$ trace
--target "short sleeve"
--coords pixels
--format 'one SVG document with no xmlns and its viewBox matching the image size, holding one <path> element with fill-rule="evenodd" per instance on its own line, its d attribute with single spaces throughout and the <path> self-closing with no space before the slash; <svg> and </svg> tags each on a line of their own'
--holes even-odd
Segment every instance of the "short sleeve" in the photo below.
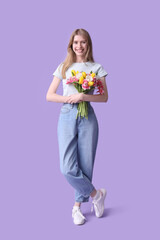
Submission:
<svg viewBox="0 0 160 240">
<path fill-rule="evenodd" d="M 99 65 L 97 72 L 97 74 L 100 78 L 103 77 L 107 76 L 108 74 L 104 69 L 102 65 Z"/>
<path fill-rule="evenodd" d="M 62 80 L 63 80 L 62 73 L 62 68 L 63 64 L 59 64 L 59 65 L 55 71 L 54 70 L 53 75 L 57 77 Z"/>
</svg>

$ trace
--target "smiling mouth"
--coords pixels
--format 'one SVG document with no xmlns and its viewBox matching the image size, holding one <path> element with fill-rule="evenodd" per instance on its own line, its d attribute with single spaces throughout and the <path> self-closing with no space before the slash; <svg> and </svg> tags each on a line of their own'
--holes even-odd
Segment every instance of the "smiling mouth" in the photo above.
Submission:
<svg viewBox="0 0 160 240">
<path fill-rule="evenodd" d="M 84 49 L 76 49 L 77 52 L 83 52 Z"/>
</svg>

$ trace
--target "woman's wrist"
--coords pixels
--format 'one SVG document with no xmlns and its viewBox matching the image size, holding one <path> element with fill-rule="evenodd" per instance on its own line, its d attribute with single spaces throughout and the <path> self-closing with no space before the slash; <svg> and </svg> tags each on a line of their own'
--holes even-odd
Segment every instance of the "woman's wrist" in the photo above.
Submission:
<svg viewBox="0 0 160 240">
<path fill-rule="evenodd" d="M 67 103 L 68 102 L 69 96 L 64 96 L 64 103 Z"/>
<path fill-rule="evenodd" d="M 80 99 L 80 100 L 85 101 L 85 94 L 83 93 L 79 93 L 81 94 Z"/>
<path fill-rule="evenodd" d="M 86 101 L 86 94 L 84 93 L 82 93 L 82 99 L 80 100 L 85 101 Z"/>
</svg>

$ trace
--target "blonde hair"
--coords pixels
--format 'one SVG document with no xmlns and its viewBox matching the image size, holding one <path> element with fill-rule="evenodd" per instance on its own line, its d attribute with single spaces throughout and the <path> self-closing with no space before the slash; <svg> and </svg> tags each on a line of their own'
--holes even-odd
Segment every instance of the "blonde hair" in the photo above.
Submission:
<svg viewBox="0 0 160 240">
<path fill-rule="evenodd" d="M 76 61 L 76 55 L 72 48 L 72 46 L 74 39 L 75 35 L 80 35 L 84 37 L 87 40 L 88 46 L 84 61 L 85 62 L 89 61 L 94 62 L 93 54 L 92 49 L 92 42 L 91 38 L 89 34 L 86 30 L 81 28 L 82 29 L 77 29 L 73 32 L 72 32 L 67 49 L 67 55 L 64 61 L 65 62 L 62 62 L 60 66 L 63 64 L 62 71 L 62 77 L 65 78 L 67 78 L 66 77 L 65 73 L 70 66 Z"/>
</svg>

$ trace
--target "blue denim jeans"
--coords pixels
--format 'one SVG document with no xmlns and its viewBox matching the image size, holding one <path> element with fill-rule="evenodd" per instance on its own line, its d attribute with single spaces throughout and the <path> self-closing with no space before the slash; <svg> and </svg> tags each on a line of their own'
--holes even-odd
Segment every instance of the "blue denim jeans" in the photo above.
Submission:
<svg viewBox="0 0 160 240">
<path fill-rule="evenodd" d="M 89 101 L 88 103 L 88 119 L 79 117 L 76 119 L 78 103 L 71 104 L 69 103 L 63 103 L 62 108 L 61 106 L 58 122 L 58 126 L 57 130 L 59 150 L 60 162 L 60 169 L 62 173 L 75 190 L 75 202 L 88 202 L 91 192 L 95 189 L 92 183 L 93 168 L 98 140 L 98 134 L 99 130 L 98 123 L 94 110 Z"/>
</svg>

